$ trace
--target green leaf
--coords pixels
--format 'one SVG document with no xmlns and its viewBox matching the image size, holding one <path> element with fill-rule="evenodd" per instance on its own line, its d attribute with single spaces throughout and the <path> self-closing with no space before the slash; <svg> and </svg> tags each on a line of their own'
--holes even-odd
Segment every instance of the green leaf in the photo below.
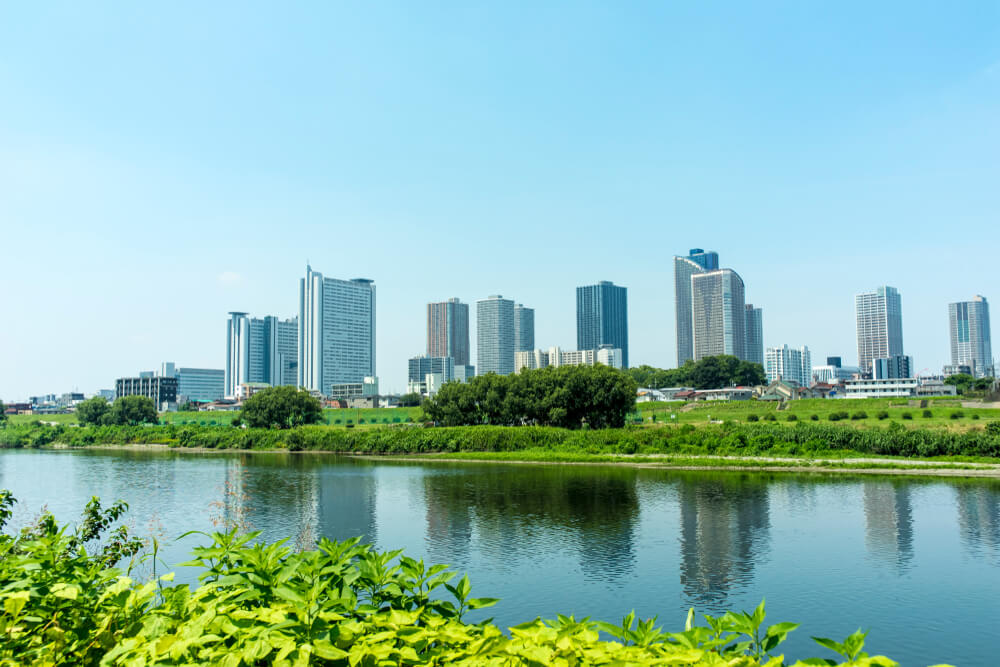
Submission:
<svg viewBox="0 0 1000 667">
<path fill-rule="evenodd" d="M 491 607 L 501 600 L 498 598 L 477 598 L 468 600 L 469 608 L 472 610 Z"/>
</svg>

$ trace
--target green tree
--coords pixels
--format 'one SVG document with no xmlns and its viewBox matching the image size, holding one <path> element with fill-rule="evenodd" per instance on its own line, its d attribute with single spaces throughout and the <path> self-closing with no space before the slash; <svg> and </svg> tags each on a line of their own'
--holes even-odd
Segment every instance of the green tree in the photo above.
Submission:
<svg viewBox="0 0 1000 667">
<path fill-rule="evenodd" d="M 402 407 L 414 407 L 422 405 L 423 397 L 418 393 L 412 392 L 410 393 L 404 394 L 400 397 L 399 404 Z"/>
<path fill-rule="evenodd" d="M 323 419 L 321 402 L 306 391 L 290 386 L 278 386 L 261 390 L 245 401 L 240 416 L 241 422 L 252 428 L 285 428 L 318 423 Z"/>
<path fill-rule="evenodd" d="M 959 394 L 964 394 L 975 382 L 975 378 L 969 374 L 961 373 L 951 375 L 944 380 L 944 383 L 955 386 Z"/>
<path fill-rule="evenodd" d="M 106 418 L 112 408 L 102 396 L 96 396 L 78 404 L 76 408 L 76 413 L 78 421 L 84 425 L 98 425 L 106 423 Z"/>
<path fill-rule="evenodd" d="M 144 396 L 127 396 L 118 399 L 113 403 L 110 410 L 102 420 L 106 423 L 117 425 L 159 424 L 159 417 L 152 399 Z"/>
<path fill-rule="evenodd" d="M 6 409 L 4 403 L 0 400 L 0 425 L 5 424 L 7 420 Z"/>
</svg>

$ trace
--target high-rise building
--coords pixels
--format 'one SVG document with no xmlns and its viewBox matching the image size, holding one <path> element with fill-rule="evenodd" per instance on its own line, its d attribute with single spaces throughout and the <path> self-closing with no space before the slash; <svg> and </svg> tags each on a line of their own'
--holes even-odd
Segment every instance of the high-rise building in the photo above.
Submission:
<svg viewBox="0 0 1000 667">
<path fill-rule="evenodd" d="M 469 306 L 455 297 L 444 302 L 428 303 L 427 308 L 427 357 L 451 357 L 456 365 L 466 365 L 470 364 Z"/>
<path fill-rule="evenodd" d="M 718 269 L 718 254 L 714 252 L 706 252 L 701 249 L 692 249 L 687 257 L 674 256 L 676 323 L 677 366 L 682 366 L 686 361 L 694 359 L 693 332 L 693 322 L 691 280 L 692 275 Z"/>
<path fill-rule="evenodd" d="M 408 364 L 408 382 L 421 382 L 425 381 L 425 376 L 429 374 L 440 374 L 442 378 L 442 382 L 447 382 L 455 379 L 455 365 L 452 357 L 438 357 L 418 356 L 409 359 Z"/>
<path fill-rule="evenodd" d="M 300 282 L 300 310 L 298 326 L 298 386 L 328 395 L 333 384 L 363 383 L 365 377 L 376 376 L 376 293 L 374 281 L 362 278 L 347 280 L 327 278 L 307 266 L 306 275 Z"/>
<path fill-rule="evenodd" d="M 613 368 L 621 369 L 623 356 L 620 349 L 606 346 L 598 349 L 584 350 L 562 350 L 558 347 L 552 347 L 547 350 L 540 349 L 516 352 L 515 361 L 515 372 L 520 372 L 523 368 L 536 369 L 549 367 L 585 365 L 590 366 L 600 364 Z"/>
<path fill-rule="evenodd" d="M 746 336 L 745 359 L 747 361 L 764 365 L 764 352 L 762 326 L 762 308 L 754 308 L 753 304 L 746 304 L 745 309 L 746 318 L 745 329 Z"/>
<path fill-rule="evenodd" d="M 533 350 L 534 346 L 534 309 L 526 307 L 521 304 L 516 304 L 514 308 L 514 347 L 515 351 Z"/>
<path fill-rule="evenodd" d="M 879 358 L 886 358 L 903 354 L 903 344 L 900 294 L 894 287 L 882 286 L 872 292 L 859 294 L 855 296 L 856 308 L 857 342 L 859 365 L 862 373 L 870 376 L 872 372 L 872 360 Z"/>
<path fill-rule="evenodd" d="M 873 379 L 879 380 L 892 379 L 904 379 L 913 377 L 913 365 L 912 358 L 907 355 L 895 355 L 891 357 L 874 359 L 872 363 L 872 371 Z"/>
<path fill-rule="evenodd" d="M 739 275 L 730 269 L 718 269 L 702 273 L 692 273 L 691 278 L 691 295 L 693 359 L 697 361 L 709 356 L 730 355 L 746 359 L 746 316 L 744 284 Z"/>
<path fill-rule="evenodd" d="M 181 367 L 176 370 L 175 376 L 178 381 L 177 394 L 179 402 L 189 401 L 200 402 L 209 402 L 223 399 L 225 392 L 224 371 L 220 369 L 206 369 Z"/>
<path fill-rule="evenodd" d="M 514 302 L 499 295 L 493 295 L 488 298 L 477 302 L 477 374 L 482 375 L 492 372 L 501 375 L 506 375 L 514 372 L 515 333 L 514 318 Z"/>
<path fill-rule="evenodd" d="M 765 370 L 768 382 L 773 382 L 779 379 L 788 382 L 794 382 L 800 386 L 807 387 L 811 384 L 812 377 L 811 354 L 807 346 L 798 349 L 790 348 L 787 344 L 780 347 L 768 347 L 765 354 Z"/>
<path fill-rule="evenodd" d="M 608 281 L 601 281 L 594 285 L 576 287 L 577 350 L 597 349 L 605 345 L 621 350 L 623 366 L 628 369 L 628 343 L 627 288 L 615 285 Z"/>
<path fill-rule="evenodd" d="M 970 367 L 975 378 L 994 374 L 991 344 L 991 332 L 988 302 L 985 297 L 977 295 L 970 301 L 949 303 L 949 321 L 951 356 L 952 366 L 965 365 Z"/>
<path fill-rule="evenodd" d="M 281 320 L 273 315 L 262 318 L 251 318 L 245 312 L 231 312 L 227 325 L 227 354 L 224 385 L 225 396 L 235 397 L 240 385 L 245 383 L 279 385 L 296 385 L 298 327 L 296 318 Z"/>
</svg>

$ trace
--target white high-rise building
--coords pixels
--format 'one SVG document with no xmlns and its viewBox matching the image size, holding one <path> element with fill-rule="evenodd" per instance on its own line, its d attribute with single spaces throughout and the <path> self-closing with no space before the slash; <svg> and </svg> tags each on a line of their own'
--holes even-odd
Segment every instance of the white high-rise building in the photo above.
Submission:
<svg viewBox="0 0 1000 667">
<path fill-rule="evenodd" d="M 970 301 L 949 303 L 949 321 L 951 356 L 952 366 L 964 365 L 969 366 L 975 378 L 994 374 L 992 354 L 990 320 L 988 303 L 985 297 L 977 295 Z"/>
<path fill-rule="evenodd" d="M 738 274 L 730 269 L 719 269 L 702 273 L 694 273 L 690 276 L 691 288 L 693 358 L 696 362 L 708 356 L 731 355 L 746 360 L 746 317 L 744 283 Z"/>
<path fill-rule="evenodd" d="M 753 363 L 764 364 L 764 352 L 762 326 L 762 308 L 754 308 L 753 304 L 746 304 L 745 308 L 746 318 L 745 331 L 746 337 L 745 360 Z"/>
<path fill-rule="evenodd" d="M 492 295 L 488 298 L 477 302 L 477 374 L 484 375 L 491 372 L 501 375 L 514 373 L 515 363 L 515 331 L 514 302 L 499 295 Z"/>
<path fill-rule="evenodd" d="M 224 391 L 226 397 L 235 397 L 240 384 L 248 381 L 250 364 L 249 357 L 250 321 L 247 313 L 241 312 L 230 312 L 227 324 L 227 353 L 225 369 Z"/>
<path fill-rule="evenodd" d="M 894 287 L 882 286 L 872 292 L 859 294 L 855 296 L 856 308 L 857 339 L 859 367 L 862 373 L 870 377 L 873 370 L 872 365 L 873 360 L 903 355 L 903 343 L 900 295 Z"/>
<path fill-rule="evenodd" d="M 719 269 L 718 253 L 714 252 L 705 252 L 702 248 L 691 249 L 688 256 L 674 256 L 675 299 L 676 314 L 675 318 L 676 332 L 677 366 L 682 366 L 687 360 L 694 360 L 692 300 L 692 275 Z"/>
<path fill-rule="evenodd" d="M 262 318 L 252 318 L 242 312 L 231 312 L 227 325 L 227 358 L 225 371 L 224 392 L 227 397 L 236 397 L 239 386 L 246 383 L 278 385 L 296 385 L 296 380 L 298 330 L 296 318 L 281 320 L 273 315 Z"/>
<path fill-rule="evenodd" d="M 807 387 L 811 384 L 812 377 L 811 354 L 807 346 L 798 349 L 790 348 L 787 344 L 780 347 L 768 347 L 765 352 L 765 370 L 768 382 L 773 382 L 780 379 L 784 381 L 793 382 L 800 386 Z"/>
<path fill-rule="evenodd" d="M 376 375 L 376 354 L 375 345 L 376 323 L 376 295 L 374 281 L 367 279 L 344 280 L 327 278 L 307 266 L 306 276 L 300 282 L 300 310 L 298 326 L 298 386 L 329 396 L 332 385 L 363 383 L 364 378 Z"/>
<path fill-rule="evenodd" d="M 514 305 L 514 341 L 515 351 L 522 351 L 534 349 L 534 334 L 535 330 L 534 321 L 534 309 L 526 307 L 521 304 Z"/>
<path fill-rule="evenodd" d="M 515 372 L 519 372 L 523 369 L 536 369 L 548 367 L 570 366 L 583 365 L 592 366 L 598 363 L 612 368 L 623 369 L 623 351 L 619 348 L 602 347 L 598 349 L 584 350 L 563 350 L 558 347 L 552 347 L 547 350 L 540 349 L 523 351 L 516 351 L 515 356 Z"/>
</svg>

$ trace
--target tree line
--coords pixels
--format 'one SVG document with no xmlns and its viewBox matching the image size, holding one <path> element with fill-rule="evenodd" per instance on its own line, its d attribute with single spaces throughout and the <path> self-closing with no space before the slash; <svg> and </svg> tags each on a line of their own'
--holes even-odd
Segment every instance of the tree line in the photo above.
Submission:
<svg viewBox="0 0 1000 667">
<path fill-rule="evenodd" d="M 704 358 L 697 362 L 690 360 L 677 369 L 661 369 L 646 365 L 628 369 L 628 375 L 641 387 L 655 388 L 674 387 L 691 387 L 695 389 L 716 389 L 733 386 L 753 386 L 767 384 L 766 375 L 761 364 L 745 361 L 730 355 L 719 355 Z"/>
<path fill-rule="evenodd" d="M 437 395 L 425 401 L 423 408 L 429 419 L 442 426 L 489 425 L 519 426 L 524 425 L 554 426 L 575 429 L 586 425 L 590 428 L 619 428 L 624 426 L 627 414 L 634 410 L 637 385 L 625 372 L 602 365 L 551 367 L 502 376 L 491 373 L 473 378 L 468 383 L 452 382 L 444 384 Z"/>
</svg>

